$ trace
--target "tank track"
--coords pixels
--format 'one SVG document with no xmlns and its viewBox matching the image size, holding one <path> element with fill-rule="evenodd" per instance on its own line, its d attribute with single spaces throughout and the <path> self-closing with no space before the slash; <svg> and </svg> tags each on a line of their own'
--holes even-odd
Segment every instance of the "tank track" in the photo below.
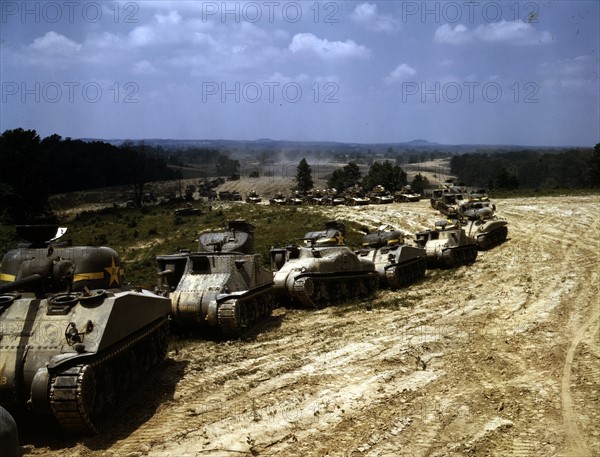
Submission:
<svg viewBox="0 0 600 457">
<path fill-rule="evenodd" d="M 395 265 L 390 267 L 385 270 L 385 279 L 387 280 L 388 284 L 391 289 L 399 289 L 415 282 L 423 278 L 425 274 L 427 262 L 424 257 L 409 262 L 402 265 Z"/>
<path fill-rule="evenodd" d="M 374 295 L 378 288 L 379 282 L 379 278 L 376 272 L 370 272 L 366 274 L 319 276 L 303 276 L 295 280 L 293 287 L 293 297 L 298 300 L 303 307 L 308 308 L 318 309 L 337 304 L 357 298 L 368 298 Z"/>
<path fill-rule="evenodd" d="M 144 329 L 131 339 L 94 358 L 91 362 L 72 366 L 52 376 L 50 381 L 49 396 L 51 409 L 61 428 L 70 433 L 99 433 L 142 382 L 162 363 L 167 351 L 169 336 L 169 323 L 166 317 Z"/>
<path fill-rule="evenodd" d="M 487 250 L 492 248 L 501 244 L 506 240 L 508 233 L 508 227 L 504 226 L 500 228 L 485 234 L 477 235 L 477 245 L 480 250 Z"/>
<path fill-rule="evenodd" d="M 477 245 L 473 243 L 473 245 L 464 246 L 449 248 L 444 250 L 440 260 L 442 268 L 455 268 L 464 265 L 468 265 L 474 263 L 476 260 L 478 252 Z"/>
<path fill-rule="evenodd" d="M 238 298 L 230 298 L 219 304 L 217 314 L 219 327 L 223 335 L 228 338 L 238 338 L 246 331 L 262 320 L 270 316 L 274 305 L 274 298 L 271 283 L 268 286 L 251 292 Z"/>
</svg>

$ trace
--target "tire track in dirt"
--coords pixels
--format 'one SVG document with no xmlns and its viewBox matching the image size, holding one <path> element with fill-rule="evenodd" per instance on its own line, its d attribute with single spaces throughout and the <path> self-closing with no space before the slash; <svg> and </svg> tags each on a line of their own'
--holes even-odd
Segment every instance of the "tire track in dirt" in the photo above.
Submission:
<svg viewBox="0 0 600 457">
<path fill-rule="evenodd" d="M 597 307 L 589 321 L 580 326 L 576 331 L 567 353 L 563 369 L 563 375 L 561 383 L 561 399 L 563 419 L 570 455 L 583 457 L 592 456 L 586 440 L 580 431 L 578 414 L 576 414 L 571 393 L 571 379 L 574 357 L 578 346 L 586 339 L 592 338 L 599 333 L 599 325 L 600 311 Z"/>
</svg>

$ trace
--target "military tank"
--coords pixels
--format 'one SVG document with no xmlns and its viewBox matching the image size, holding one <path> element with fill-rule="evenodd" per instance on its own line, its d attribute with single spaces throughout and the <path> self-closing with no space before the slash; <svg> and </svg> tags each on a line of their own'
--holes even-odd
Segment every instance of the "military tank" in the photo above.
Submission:
<svg viewBox="0 0 600 457">
<path fill-rule="evenodd" d="M 435 223 L 435 229 L 417 233 L 416 238 L 417 245 L 425 249 L 426 253 L 427 268 L 453 268 L 474 263 L 477 257 L 477 245 L 474 239 L 470 238 L 460 226 L 459 221 L 454 221 L 449 225 L 449 221 L 443 220 Z"/>
<path fill-rule="evenodd" d="M 357 252 L 359 256 L 371 260 L 374 264 L 379 277 L 380 285 L 386 285 L 393 289 L 397 289 L 415 282 L 424 277 L 426 269 L 426 252 L 424 248 L 409 245 L 405 243 L 404 235 L 399 230 L 391 230 L 382 225 L 377 231 L 369 233 L 367 228 L 363 241 L 363 248 Z"/>
<path fill-rule="evenodd" d="M 458 216 L 460 207 L 466 202 L 463 193 L 447 193 L 442 195 L 441 199 L 437 203 L 437 209 L 443 214 L 452 217 Z"/>
<path fill-rule="evenodd" d="M 413 191 L 410 185 L 406 185 L 399 191 L 394 194 L 394 198 L 396 202 L 419 202 L 421 198 L 420 194 Z"/>
<path fill-rule="evenodd" d="M 471 207 L 463 212 L 463 223 L 464 229 L 468 237 L 475 239 L 479 250 L 488 250 L 503 243 L 506 239 L 508 234 L 508 221 L 501 219 L 494 213 L 493 205 L 489 202 L 478 202 L 478 205 L 471 205 Z"/>
<path fill-rule="evenodd" d="M 384 186 L 380 185 L 376 185 L 371 192 L 368 197 L 371 203 L 376 204 L 389 204 L 394 202 L 394 198 L 389 191 L 386 190 Z"/>
<path fill-rule="evenodd" d="M 246 202 L 256 204 L 261 202 L 263 200 L 262 199 L 259 194 L 255 191 L 250 191 L 246 199 Z"/>
<path fill-rule="evenodd" d="M 108 247 L 72 246 L 67 243 L 59 243 L 54 235 L 57 231 L 57 226 L 21 226 L 16 229 L 28 242 L 5 254 L 0 274 L 0 404 L 12 412 L 53 417 L 65 431 L 73 433 L 98 433 L 112 419 L 126 399 L 139 390 L 139 384 L 157 369 L 166 354 L 169 336 L 170 300 L 147 291 L 136 291 L 124 286 L 123 268 L 116 252 Z"/>
<path fill-rule="evenodd" d="M 162 294 L 171 298 L 172 318 L 177 325 L 186 328 L 213 328 L 219 330 L 226 338 L 237 338 L 261 320 L 270 316 L 274 303 L 272 287 L 273 277 L 271 272 L 261 267 L 260 255 L 254 253 L 254 225 L 242 220 L 230 221 L 226 230 L 221 232 L 207 232 L 200 235 L 198 252 L 185 251 L 175 254 L 158 256 L 159 283 L 158 288 Z"/>
<path fill-rule="evenodd" d="M 285 205 L 287 204 L 286 197 L 281 193 L 276 193 L 274 197 L 268 201 L 272 205 Z"/>
<path fill-rule="evenodd" d="M 378 288 L 378 277 L 373 262 L 366 258 L 358 256 L 344 243 L 346 231 L 344 224 L 332 221 L 327 223 L 323 231 L 308 232 L 302 240 L 304 244 L 272 249 L 270 253 L 274 272 L 274 289 L 276 297 L 281 301 L 290 299 L 304 308 L 320 308 L 357 298 L 367 298 L 373 296 Z"/>
</svg>

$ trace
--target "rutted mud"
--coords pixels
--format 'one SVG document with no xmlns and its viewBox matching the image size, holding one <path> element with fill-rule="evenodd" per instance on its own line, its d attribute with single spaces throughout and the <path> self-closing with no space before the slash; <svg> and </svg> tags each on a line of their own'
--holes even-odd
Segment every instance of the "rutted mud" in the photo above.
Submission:
<svg viewBox="0 0 600 457">
<path fill-rule="evenodd" d="M 509 220 L 509 241 L 480 255 L 474 265 L 450 271 L 428 271 L 424 281 L 398 292 L 381 291 L 374 301 L 315 311 L 277 309 L 272 319 L 247 340 L 230 342 L 193 341 L 173 350 L 147 393 L 135 399 L 106 435 L 80 439 L 39 436 L 29 430 L 21 439 L 25 455 L 68 456 L 261 456 L 460 456 L 471 455 L 540 456 L 600 455 L 600 433 L 595 425 L 600 419 L 600 365 L 598 328 L 600 201 L 599 196 L 518 199 L 496 201 L 500 215 Z M 425 202 L 351 208 L 301 209 L 325 211 L 332 216 L 358 221 L 373 228 L 386 222 L 410 234 L 432 225 L 440 217 Z"/>
</svg>

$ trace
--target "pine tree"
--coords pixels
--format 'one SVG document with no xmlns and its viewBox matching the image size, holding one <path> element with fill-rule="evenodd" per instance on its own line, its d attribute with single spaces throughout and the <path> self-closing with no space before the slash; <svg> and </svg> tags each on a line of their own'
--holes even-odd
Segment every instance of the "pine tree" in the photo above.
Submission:
<svg viewBox="0 0 600 457">
<path fill-rule="evenodd" d="M 297 167 L 297 174 L 295 179 L 297 183 L 296 190 L 302 193 L 306 193 L 314 187 L 314 183 L 312 177 L 312 171 L 310 166 L 304 157 L 299 163 Z"/>
</svg>

